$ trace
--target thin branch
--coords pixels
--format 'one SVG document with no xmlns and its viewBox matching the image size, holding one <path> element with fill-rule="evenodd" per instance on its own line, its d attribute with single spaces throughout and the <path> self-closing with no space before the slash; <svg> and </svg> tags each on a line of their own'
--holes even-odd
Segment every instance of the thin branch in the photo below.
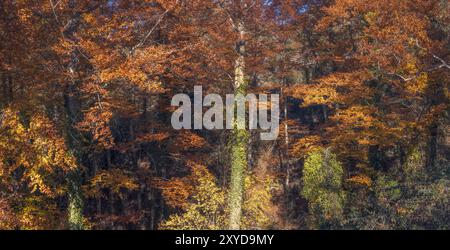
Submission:
<svg viewBox="0 0 450 250">
<path fill-rule="evenodd" d="M 168 9 L 162 14 L 161 14 L 159 18 L 155 24 L 145 36 L 143 40 L 136 45 L 131 49 L 131 54 L 138 48 L 144 45 L 149 36 L 153 33 L 156 28 L 163 19 L 165 16 L 169 11 L 169 9 Z"/>
<path fill-rule="evenodd" d="M 438 69 L 442 68 L 446 67 L 444 68 L 450 69 L 450 65 L 441 58 L 437 56 L 434 54 L 433 53 L 433 57 L 442 63 L 440 64 L 442 65 L 437 66 Z"/>
<path fill-rule="evenodd" d="M 436 65 L 429 68 L 425 70 L 418 72 L 413 76 L 409 77 L 406 77 L 400 74 L 394 73 L 386 73 L 389 75 L 395 76 L 406 82 L 417 79 L 422 73 L 427 72 L 431 72 L 440 69 L 445 68 L 450 69 L 450 66 L 446 61 L 434 54 L 430 53 L 433 57 L 435 59 L 439 61 L 441 63 L 438 65 Z M 420 45 L 417 39 L 416 40 L 416 46 L 421 49 L 424 50 L 428 51 L 428 50 Z"/>
<path fill-rule="evenodd" d="M 55 9 L 57 5 L 58 5 L 60 1 L 59 1 L 55 4 L 54 5 L 52 0 L 48 0 L 50 1 L 50 3 L 52 10 L 54 16 L 57 23 L 59 23 L 59 20 L 56 13 Z"/>
<path fill-rule="evenodd" d="M 236 25 L 235 24 L 235 19 L 231 13 L 229 11 L 224 5 L 224 1 L 220 1 L 222 2 L 219 2 L 219 5 L 222 10 L 224 10 L 228 17 L 229 17 L 230 21 L 231 24 L 234 30 L 236 31 L 238 30 Z"/>
</svg>

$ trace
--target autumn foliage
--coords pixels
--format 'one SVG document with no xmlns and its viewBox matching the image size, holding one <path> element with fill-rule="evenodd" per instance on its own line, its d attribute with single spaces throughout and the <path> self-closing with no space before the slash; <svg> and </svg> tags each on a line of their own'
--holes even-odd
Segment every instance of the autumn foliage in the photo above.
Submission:
<svg viewBox="0 0 450 250">
<path fill-rule="evenodd" d="M 0 229 L 358 229 L 449 229 L 450 138 L 449 109 L 450 53 L 450 4 L 441 0 L 275 0 L 271 1 L 257 0 L 132 0 L 61 0 L 57 1 L 1 0 L 0 6 Z M 178 93 L 193 94 L 193 85 L 201 85 L 205 94 L 262 93 L 280 94 L 280 128 L 278 140 L 262 142 L 253 130 L 174 130 L 171 125 L 171 98 Z"/>
</svg>

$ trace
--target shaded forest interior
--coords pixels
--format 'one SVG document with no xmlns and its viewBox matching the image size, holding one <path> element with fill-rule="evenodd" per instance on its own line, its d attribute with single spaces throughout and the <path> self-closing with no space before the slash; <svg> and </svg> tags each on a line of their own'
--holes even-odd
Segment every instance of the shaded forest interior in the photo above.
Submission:
<svg viewBox="0 0 450 250">
<path fill-rule="evenodd" d="M 1 0 L 0 5 L 0 229 L 394 229 L 450 229 L 450 135 L 449 112 L 450 52 L 450 4 L 447 0 L 153 0 Z M 280 94 L 280 122 L 278 140 L 260 141 L 260 130 L 234 128 L 230 130 L 172 129 L 171 117 L 176 107 L 170 105 L 172 97 L 180 92 L 192 95 L 195 85 L 202 86 L 204 94 Z"/>
</svg>

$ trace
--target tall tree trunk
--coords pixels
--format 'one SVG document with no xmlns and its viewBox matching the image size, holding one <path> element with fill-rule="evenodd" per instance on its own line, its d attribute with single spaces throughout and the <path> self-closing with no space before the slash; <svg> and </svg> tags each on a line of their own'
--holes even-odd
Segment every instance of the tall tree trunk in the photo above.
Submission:
<svg viewBox="0 0 450 250">
<path fill-rule="evenodd" d="M 285 170 L 286 174 L 285 179 L 285 192 L 287 192 L 289 188 L 290 178 L 290 169 L 289 148 L 289 137 L 288 116 L 288 99 L 287 95 L 283 92 L 283 87 L 281 87 L 280 92 L 280 93 L 284 98 L 284 127 L 285 133 L 284 137 L 285 147 L 285 154 L 284 154 L 286 159 L 285 164 Z M 286 79 L 283 79 L 283 82 L 287 89 L 287 83 Z"/>
<path fill-rule="evenodd" d="M 231 141 L 231 178 L 230 183 L 229 206 L 230 215 L 229 216 L 229 229 L 239 229 L 242 211 L 243 187 L 244 174 L 248 164 L 247 153 L 247 149 L 249 136 L 249 132 L 245 129 L 239 128 L 236 123 L 236 119 L 234 119 L 234 126 Z M 237 42 L 236 49 L 238 56 L 235 63 L 235 80 L 234 84 L 235 90 L 235 95 L 239 94 L 246 95 L 247 85 L 244 78 L 244 74 L 245 66 L 244 62 L 245 44 L 244 36 L 245 34 L 243 23 L 240 22 L 237 26 L 240 38 Z"/>
<path fill-rule="evenodd" d="M 70 230 L 84 230 L 83 219 L 83 211 L 84 205 L 81 188 L 81 174 L 77 169 L 68 174 L 66 179 L 68 187 L 68 197 L 69 201 L 68 208 L 68 221 Z"/>
<path fill-rule="evenodd" d="M 80 230 L 84 229 L 83 220 L 83 210 L 84 206 L 82 193 L 81 186 L 81 173 L 79 169 L 75 169 L 66 175 L 67 188 L 68 194 L 68 225 L 71 230 Z M 69 85 L 64 96 L 65 106 L 67 117 L 66 131 L 66 135 L 68 146 L 77 159 L 78 163 L 80 160 L 80 150 L 79 146 L 74 139 L 76 131 L 73 125 L 76 121 L 77 108 L 75 106 L 75 94 L 73 90 L 73 86 Z"/>
</svg>

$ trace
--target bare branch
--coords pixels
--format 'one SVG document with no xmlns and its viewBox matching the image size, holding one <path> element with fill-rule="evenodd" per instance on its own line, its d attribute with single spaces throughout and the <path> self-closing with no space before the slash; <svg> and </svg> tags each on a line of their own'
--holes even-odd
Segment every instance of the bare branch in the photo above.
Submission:
<svg viewBox="0 0 450 250">
<path fill-rule="evenodd" d="M 60 1 L 59 1 L 55 4 L 54 5 L 52 0 L 48 0 L 50 1 L 50 3 L 52 10 L 54 16 L 57 23 L 59 23 L 59 20 L 56 13 L 55 9 L 57 5 L 58 5 Z"/>
<path fill-rule="evenodd" d="M 227 8 L 225 8 L 224 3 L 224 1 L 220 1 L 222 2 L 219 2 L 219 5 L 222 10 L 224 10 L 228 17 L 229 17 L 230 21 L 231 24 L 234 30 L 236 31 L 238 30 L 236 25 L 235 24 L 235 19 L 232 14 L 231 14 Z"/>
<path fill-rule="evenodd" d="M 433 57 L 442 63 L 440 64 L 442 65 L 437 66 L 437 68 L 445 68 L 450 69 L 450 65 L 441 58 L 437 56 L 434 54 L 433 53 Z"/>
<path fill-rule="evenodd" d="M 146 41 L 163 19 L 165 16 L 169 11 L 169 9 L 168 9 L 162 14 L 161 14 L 157 21 L 147 34 L 145 36 L 142 41 L 141 41 L 131 49 L 131 54 L 138 48 L 144 45 Z"/>
</svg>

